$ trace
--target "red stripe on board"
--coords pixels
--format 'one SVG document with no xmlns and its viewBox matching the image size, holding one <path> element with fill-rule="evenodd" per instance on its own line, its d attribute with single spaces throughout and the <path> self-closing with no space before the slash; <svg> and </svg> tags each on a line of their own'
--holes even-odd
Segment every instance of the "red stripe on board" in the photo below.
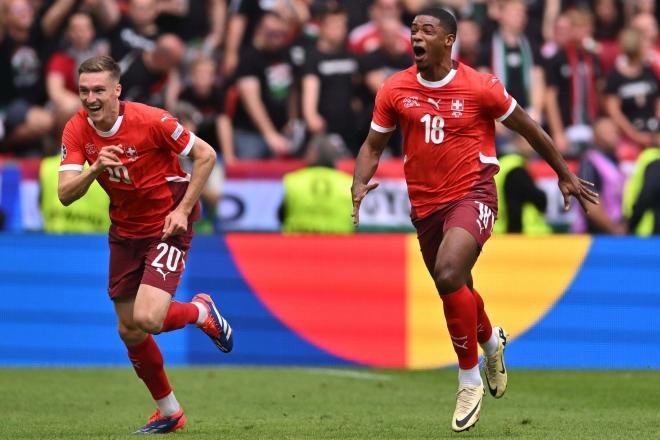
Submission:
<svg viewBox="0 0 660 440">
<path fill-rule="evenodd" d="M 356 362 L 374 366 L 405 367 L 405 235 L 302 236 L 230 234 L 226 236 L 227 244 L 243 277 L 258 297 L 274 315 L 299 335 L 317 346 L 337 356 Z"/>
</svg>

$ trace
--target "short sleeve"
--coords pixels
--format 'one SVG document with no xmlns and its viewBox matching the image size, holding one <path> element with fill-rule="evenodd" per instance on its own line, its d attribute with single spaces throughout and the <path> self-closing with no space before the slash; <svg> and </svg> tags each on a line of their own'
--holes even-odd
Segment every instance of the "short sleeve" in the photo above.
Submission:
<svg viewBox="0 0 660 440">
<path fill-rule="evenodd" d="M 508 118 L 515 108 L 517 104 L 516 100 L 508 93 L 500 81 L 494 75 L 486 75 L 482 99 L 483 107 L 487 116 L 499 122 L 501 122 Z"/>
<path fill-rule="evenodd" d="M 391 87 L 389 86 L 390 82 L 386 81 L 381 87 L 377 93 L 375 101 L 375 105 L 371 125 L 371 129 L 381 133 L 387 133 L 395 130 L 397 118 L 396 110 L 392 104 Z"/>
<path fill-rule="evenodd" d="M 560 80 L 561 75 L 560 72 L 562 63 L 560 57 L 560 53 L 556 53 L 556 54 L 547 60 L 546 66 L 545 73 L 547 84 L 549 86 L 560 87 L 561 78 Z"/>
<path fill-rule="evenodd" d="M 82 146 L 79 140 L 83 138 L 80 130 L 76 130 L 71 119 L 65 126 L 62 137 L 61 150 L 61 161 L 59 171 L 82 171 L 86 160 L 84 156 Z"/>
<path fill-rule="evenodd" d="M 196 138 L 195 134 L 191 132 L 180 124 L 178 120 L 167 112 L 163 112 L 159 119 L 154 120 L 152 127 L 155 136 L 161 146 L 166 147 L 175 153 L 182 156 L 187 156 L 192 148 Z"/>
<path fill-rule="evenodd" d="M 260 76 L 260 67 L 258 64 L 259 56 L 255 53 L 248 49 L 241 53 L 240 61 L 237 67 L 236 73 L 236 77 L 239 78 L 251 76 Z"/>
<path fill-rule="evenodd" d="M 618 94 L 618 89 L 620 85 L 620 81 L 618 76 L 616 70 L 612 70 L 606 77 L 605 85 L 604 90 L 604 94 L 609 95 Z"/>
<path fill-rule="evenodd" d="M 307 56 L 305 57 L 305 61 L 302 67 L 301 72 L 302 75 L 312 75 L 321 76 L 318 69 L 319 61 L 319 57 L 316 51 L 312 49 L 307 52 Z"/>
<path fill-rule="evenodd" d="M 213 108 L 217 114 L 221 114 L 225 113 L 225 95 L 222 89 L 216 86 L 213 90 Z"/>
</svg>

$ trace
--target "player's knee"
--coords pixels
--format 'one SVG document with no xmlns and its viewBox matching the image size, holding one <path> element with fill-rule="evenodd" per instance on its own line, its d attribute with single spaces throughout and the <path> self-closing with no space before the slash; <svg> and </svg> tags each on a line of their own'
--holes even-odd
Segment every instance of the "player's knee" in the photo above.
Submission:
<svg viewBox="0 0 660 440">
<path fill-rule="evenodd" d="M 156 316 L 156 314 L 149 311 L 135 311 L 133 319 L 138 328 L 144 332 L 152 334 L 159 334 L 163 324 L 162 319 Z"/>
<path fill-rule="evenodd" d="M 454 265 L 450 264 L 436 264 L 434 271 L 434 280 L 437 288 L 440 294 L 447 294 L 455 291 L 461 288 L 466 282 L 466 278 L 463 270 L 461 270 Z"/>
<path fill-rule="evenodd" d="M 118 326 L 118 332 L 120 337 L 124 343 L 128 346 L 135 345 L 143 340 L 145 335 L 143 331 L 137 327 L 133 327 L 125 325 L 121 323 Z"/>
</svg>

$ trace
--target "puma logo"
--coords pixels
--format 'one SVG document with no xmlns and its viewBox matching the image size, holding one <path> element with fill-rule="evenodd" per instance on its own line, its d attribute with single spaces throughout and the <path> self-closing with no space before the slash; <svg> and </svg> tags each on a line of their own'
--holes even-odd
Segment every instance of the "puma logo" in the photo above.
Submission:
<svg viewBox="0 0 660 440">
<path fill-rule="evenodd" d="M 428 99 L 427 97 L 427 102 L 432 103 L 438 112 L 439 110 L 439 105 L 441 101 L 441 99 L 440 99 L 436 101 L 429 97 Z"/>
<path fill-rule="evenodd" d="M 160 273 L 163 277 L 164 281 L 166 281 L 166 276 L 171 272 L 166 272 L 162 271 L 162 269 L 161 268 L 157 268 L 156 271 Z"/>
<path fill-rule="evenodd" d="M 467 344 L 467 336 L 459 337 L 455 337 L 451 336 L 452 342 L 454 346 L 467 350 L 468 349 Z"/>
</svg>

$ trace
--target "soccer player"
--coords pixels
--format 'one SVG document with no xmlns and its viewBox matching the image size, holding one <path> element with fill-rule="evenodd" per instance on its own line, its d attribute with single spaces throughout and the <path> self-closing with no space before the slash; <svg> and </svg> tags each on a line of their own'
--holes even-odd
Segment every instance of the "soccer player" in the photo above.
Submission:
<svg viewBox="0 0 660 440">
<path fill-rule="evenodd" d="M 84 195 L 95 178 L 109 195 L 111 227 L 109 233 L 110 260 L 108 293 L 113 302 L 118 321 L 118 333 L 128 349 L 128 355 L 138 376 L 143 380 L 158 407 L 146 424 L 134 433 L 165 433 L 180 429 L 185 423 L 185 415 L 171 388 L 163 366 L 163 357 L 152 335 L 179 329 L 188 324 L 194 324 L 207 334 L 221 351 L 230 352 L 233 346 L 232 330 L 226 320 L 221 316 L 209 295 L 197 294 L 190 303 L 173 301 L 184 268 L 193 233 L 192 224 L 199 216 L 198 197 L 215 163 L 215 153 L 211 146 L 186 129 L 164 110 L 136 103 L 120 101 L 120 67 L 111 57 L 103 56 L 88 59 L 80 65 L 78 85 L 82 109 L 68 121 L 63 132 L 61 164 L 59 170 L 58 197 L 67 206 Z M 189 156 L 193 163 L 191 176 L 184 172 L 179 165 L 179 155 Z M 91 165 L 86 169 L 82 168 L 85 162 Z"/>
<path fill-rule="evenodd" d="M 579 179 L 571 173 L 549 137 L 518 105 L 495 76 L 480 73 L 451 59 L 451 52 L 456 36 L 456 19 L 444 9 L 432 7 L 419 12 L 412 22 L 411 33 L 415 65 L 388 78 L 377 94 L 371 128 L 356 160 L 352 190 L 354 223 L 358 225 L 360 203 L 367 193 L 377 187 L 378 183 L 369 183 L 377 168 L 380 156 L 392 131 L 399 125 L 404 137 L 404 168 L 412 210 L 413 223 L 416 228 L 424 261 L 441 297 L 446 321 L 459 365 L 459 385 L 451 429 L 457 432 L 467 430 L 478 421 L 484 390 L 478 366 L 478 342 L 485 354 L 485 374 L 490 392 L 497 399 L 506 391 L 507 377 L 503 356 L 508 334 L 500 327 L 491 327 L 482 299 L 473 286 L 471 272 L 483 245 L 490 236 L 497 209 L 497 194 L 493 177 L 498 172 L 498 162 L 495 156 L 494 121 L 498 121 L 522 135 L 557 172 L 566 210 L 572 194 L 584 207 L 585 200 L 596 204 L 598 195 L 588 188 L 590 183 Z"/>
</svg>

